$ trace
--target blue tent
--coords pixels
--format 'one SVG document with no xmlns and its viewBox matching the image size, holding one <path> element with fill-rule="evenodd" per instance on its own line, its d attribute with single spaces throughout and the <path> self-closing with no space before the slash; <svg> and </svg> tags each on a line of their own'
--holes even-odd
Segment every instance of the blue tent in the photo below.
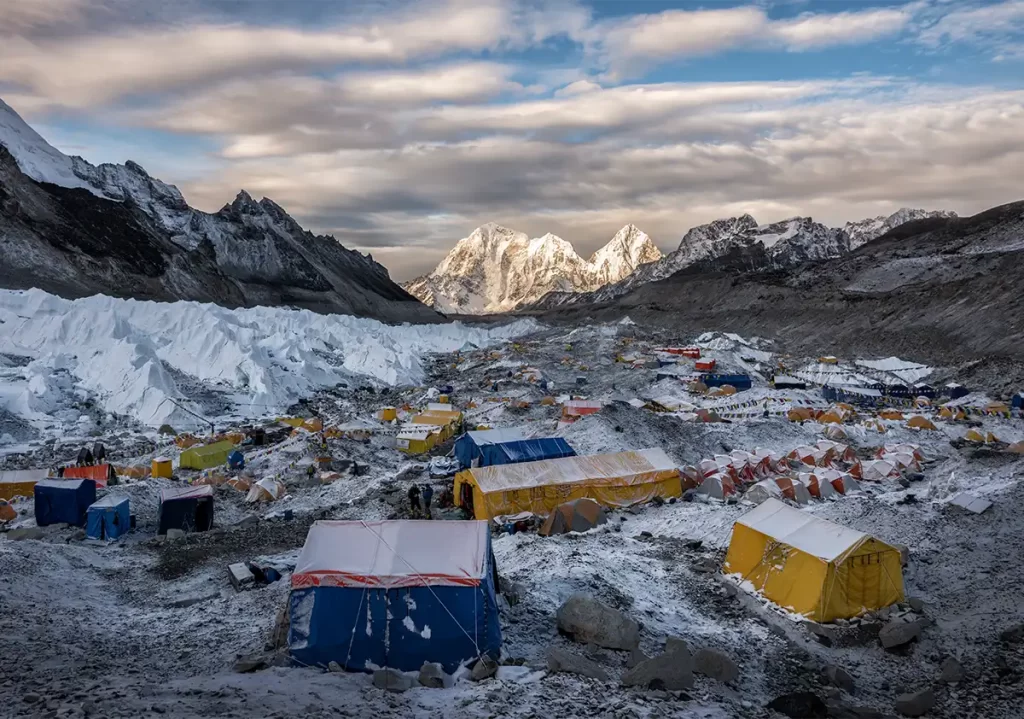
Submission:
<svg viewBox="0 0 1024 719">
<path fill-rule="evenodd" d="M 37 482 L 34 489 L 35 518 L 38 526 L 43 526 L 60 523 L 66 523 L 78 526 L 85 526 L 88 507 L 96 501 L 96 486 L 94 481 L 85 479 L 55 480 L 48 479 Z"/>
<path fill-rule="evenodd" d="M 227 461 L 229 468 L 235 470 L 244 469 L 245 463 L 244 456 L 240 450 L 234 450 L 228 454 Z"/>
<path fill-rule="evenodd" d="M 860 406 L 878 407 L 884 405 L 884 398 L 881 392 L 877 389 L 866 387 L 856 387 L 852 386 L 840 387 L 825 385 L 822 389 L 822 395 L 825 400 L 832 403 L 839 402 Z"/>
<path fill-rule="evenodd" d="M 511 464 L 575 456 L 575 452 L 563 438 L 543 438 L 525 439 L 525 432 L 521 427 L 491 430 L 473 431 L 464 434 L 457 439 L 455 445 L 455 455 L 462 468 Z"/>
<path fill-rule="evenodd" d="M 1012 396 L 1011 403 L 1011 408 L 1017 410 L 1024 409 L 1024 393 L 1019 392 Z"/>
<path fill-rule="evenodd" d="M 752 381 L 749 375 L 744 375 L 736 374 L 732 375 L 728 374 L 703 374 L 700 379 L 708 388 L 730 385 L 734 387 L 739 391 L 749 390 L 752 386 Z"/>
<path fill-rule="evenodd" d="M 485 521 L 423 521 L 402 520 L 374 522 L 358 521 L 317 521 L 310 529 L 291 578 L 289 646 L 292 657 L 303 665 L 327 666 L 332 660 L 350 671 L 368 671 L 373 667 L 389 667 L 404 671 L 418 670 L 424 662 L 439 662 L 449 674 L 464 663 L 484 654 L 497 658 L 502 644 L 497 605 L 496 575 L 488 525 Z"/>
<path fill-rule="evenodd" d="M 98 539 L 114 540 L 129 531 L 131 521 L 128 496 L 109 494 L 93 503 L 88 509 L 86 523 L 86 533 L 89 538 Z"/>
</svg>

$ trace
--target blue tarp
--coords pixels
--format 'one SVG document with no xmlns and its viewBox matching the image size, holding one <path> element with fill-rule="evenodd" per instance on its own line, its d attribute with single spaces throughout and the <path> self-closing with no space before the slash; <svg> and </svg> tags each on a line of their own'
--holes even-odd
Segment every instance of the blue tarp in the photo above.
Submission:
<svg viewBox="0 0 1024 719">
<path fill-rule="evenodd" d="M 439 662 L 448 674 L 484 653 L 498 658 L 502 641 L 498 613 L 496 583 L 489 528 L 486 523 L 432 522 L 426 530 L 405 523 L 392 529 L 387 546 L 373 547 L 351 532 L 390 532 L 380 523 L 363 528 L 344 527 L 342 522 L 314 524 L 293 575 L 289 607 L 290 617 L 289 646 L 292 657 L 303 665 L 326 666 L 333 661 L 350 671 L 368 671 L 375 667 L 389 667 L 404 671 L 416 671 L 426 662 Z M 473 556 L 475 566 L 439 581 L 434 565 L 468 554 Z M 419 575 L 408 570 L 402 578 L 386 573 L 406 571 L 410 564 L 425 574 Z M 313 533 L 322 532 L 319 549 Z"/>
<path fill-rule="evenodd" d="M 114 540 L 129 531 L 131 522 L 130 513 L 129 497 L 122 495 L 108 495 L 89 506 L 87 513 L 86 530 L 88 538 Z"/>
<path fill-rule="evenodd" d="M 1024 408 L 1024 394 L 1018 393 L 1012 397 L 1011 402 L 1011 408 L 1019 410 Z"/>
<path fill-rule="evenodd" d="M 749 375 L 709 374 L 703 374 L 700 379 L 708 388 L 730 385 L 734 387 L 739 391 L 748 390 L 752 388 L 752 382 Z"/>
<path fill-rule="evenodd" d="M 239 450 L 235 450 L 228 454 L 227 461 L 230 469 L 244 469 L 245 464 L 244 459 L 244 455 Z"/>
<path fill-rule="evenodd" d="M 458 439 L 455 446 L 455 454 L 463 469 L 473 466 L 480 467 L 511 464 L 576 456 L 575 452 L 564 439 L 555 437 L 517 440 L 505 442 L 477 444 L 468 432 Z"/>
<path fill-rule="evenodd" d="M 835 387 L 827 385 L 822 388 L 822 395 L 825 400 L 832 403 L 841 402 L 857 406 L 882 406 L 885 402 L 882 394 L 878 389 L 855 387 Z"/>
<path fill-rule="evenodd" d="M 34 492 L 35 518 L 38 526 L 43 526 L 60 523 L 66 523 L 78 526 L 85 526 L 88 507 L 96 501 L 96 486 L 94 481 L 85 479 L 53 480 L 41 480 L 35 485 Z"/>
</svg>

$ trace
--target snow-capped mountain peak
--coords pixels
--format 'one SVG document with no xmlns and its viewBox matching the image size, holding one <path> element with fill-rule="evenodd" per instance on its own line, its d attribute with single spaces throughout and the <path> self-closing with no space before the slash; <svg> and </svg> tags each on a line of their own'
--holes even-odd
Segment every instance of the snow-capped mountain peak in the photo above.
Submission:
<svg viewBox="0 0 1024 719">
<path fill-rule="evenodd" d="M 937 211 L 909 208 L 902 208 L 888 216 L 879 216 L 854 222 L 847 222 L 843 229 L 849 237 L 851 249 L 855 249 L 885 234 L 896 227 L 911 221 L 932 218 L 954 218 L 958 215 L 954 212 L 941 210 Z"/>
<path fill-rule="evenodd" d="M 647 235 L 631 224 L 621 229 L 608 244 L 594 253 L 589 262 L 580 257 L 569 242 L 551 232 L 535 239 L 492 222 L 478 228 L 461 240 L 430 274 L 407 283 L 404 288 L 422 301 L 444 312 L 474 314 L 507 311 L 535 301 L 549 292 L 587 292 L 624 278 L 642 264 L 660 259 L 661 254 Z"/>
</svg>

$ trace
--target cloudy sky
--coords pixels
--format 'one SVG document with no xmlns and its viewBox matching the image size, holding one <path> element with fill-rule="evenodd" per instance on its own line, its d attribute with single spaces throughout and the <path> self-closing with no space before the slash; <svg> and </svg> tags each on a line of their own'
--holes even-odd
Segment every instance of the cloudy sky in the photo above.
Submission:
<svg viewBox="0 0 1024 719">
<path fill-rule="evenodd" d="M 692 225 L 748 211 L 764 223 L 799 214 L 831 223 L 886 213 L 907 205 L 970 212 L 1024 197 L 1024 0 L 811 1 L 525 0 L 0 0 L 0 95 L 57 147 L 97 163 L 136 160 L 156 176 L 179 185 L 192 205 L 215 211 L 242 189 L 273 198 L 305 225 L 374 255 L 401 281 L 431 269 L 455 241 L 489 220 L 539 235 L 552 230 L 588 254 L 631 221 L 669 250 Z"/>
</svg>

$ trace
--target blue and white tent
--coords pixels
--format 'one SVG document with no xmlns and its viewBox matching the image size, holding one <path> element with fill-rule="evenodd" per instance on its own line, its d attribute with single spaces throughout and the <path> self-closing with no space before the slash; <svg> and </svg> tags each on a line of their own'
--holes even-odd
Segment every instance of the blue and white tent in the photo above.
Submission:
<svg viewBox="0 0 1024 719">
<path fill-rule="evenodd" d="M 93 503 L 88 509 L 86 520 L 86 533 L 89 538 L 96 539 L 115 540 L 129 531 L 131 522 L 129 496 L 109 494 Z"/>
<path fill-rule="evenodd" d="M 302 664 L 324 666 L 333 660 L 350 671 L 369 671 L 376 667 L 389 667 L 405 671 L 418 670 L 424 662 L 439 662 L 449 674 L 461 664 L 484 654 L 499 657 L 501 638 L 496 597 L 496 576 L 487 522 L 481 521 L 403 521 L 372 522 L 354 521 L 318 521 L 311 527 L 291 579 L 289 647 L 293 658 Z"/>
<path fill-rule="evenodd" d="M 522 428 L 504 428 L 498 429 L 467 432 L 457 439 L 454 450 L 455 454 L 462 468 L 494 466 L 575 456 L 575 452 L 564 439 L 551 437 L 526 439 L 526 431 Z"/>
<path fill-rule="evenodd" d="M 88 507 L 96 501 L 96 485 L 93 480 L 83 479 L 46 479 L 36 483 L 34 490 L 34 505 L 36 522 L 39 527 L 60 523 L 66 523 L 80 527 L 85 525 Z"/>
</svg>

